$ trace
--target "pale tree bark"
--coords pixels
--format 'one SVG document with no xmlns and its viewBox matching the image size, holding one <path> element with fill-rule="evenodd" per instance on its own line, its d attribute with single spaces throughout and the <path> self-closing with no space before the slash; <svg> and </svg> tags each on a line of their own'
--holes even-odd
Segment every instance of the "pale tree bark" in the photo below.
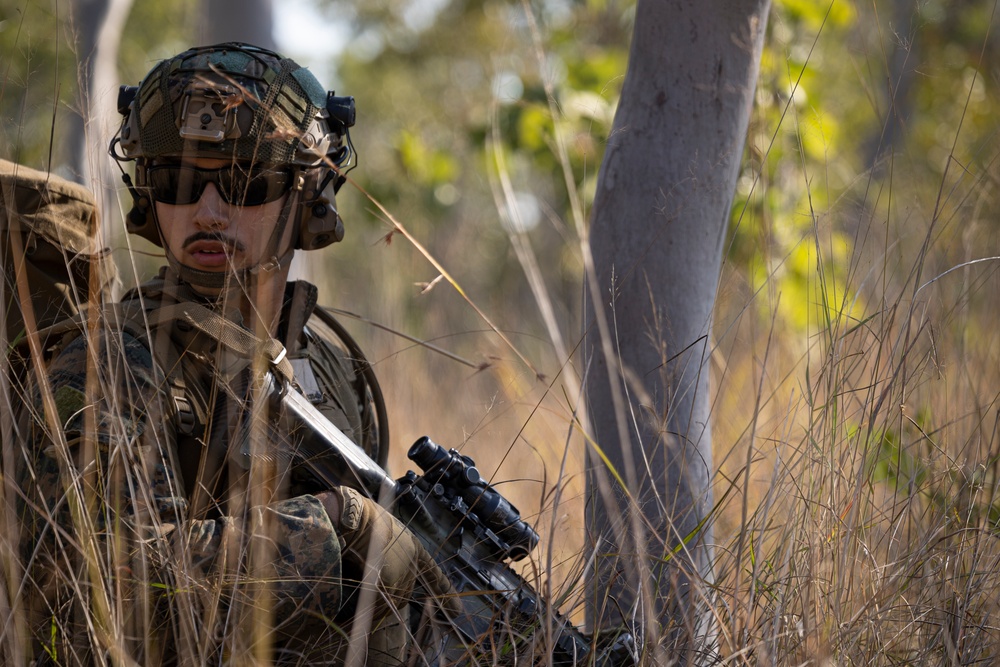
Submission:
<svg viewBox="0 0 1000 667">
<path fill-rule="evenodd" d="M 132 0 L 75 0 L 72 5 L 79 65 L 78 113 L 71 116 L 67 128 L 71 148 L 69 165 L 72 176 L 94 192 L 104 220 L 117 208 L 116 185 L 119 181 L 107 156 L 108 142 L 121 121 L 117 109 L 117 91 L 120 84 L 117 67 L 118 54 L 122 33 L 132 5 Z M 111 225 L 103 225 L 104 243 L 111 246 Z"/>
<path fill-rule="evenodd" d="M 199 44 L 211 44 L 232 41 L 244 42 L 272 50 L 276 48 L 273 32 L 273 0 L 203 0 L 202 7 L 203 17 L 198 36 Z"/>
<path fill-rule="evenodd" d="M 274 8 L 272 0 L 203 0 L 202 9 L 203 19 L 199 36 L 199 44 L 210 44 L 232 41 L 244 42 L 272 50 L 278 49 L 273 35 L 274 15 Z M 291 273 L 292 278 L 303 278 L 314 281 L 317 268 L 314 262 L 310 262 L 306 253 L 298 252 L 293 259 Z"/>
<path fill-rule="evenodd" d="M 891 0 L 889 10 L 890 19 L 886 33 L 884 49 L 888 50 L 886 65 L 886 80 L 887 88 L 883 124 L 864 143 L 865 163 L 877 174 L 882 174 L 886 169 L 885 157 L 890 156 L 901 147 L 907 123 L 912 113 L 915 102 L 913 88 L 917 82 L 920 52 L 920 25 L 921 19 L 918 6 L 910 0 Z"/>
<path fill-rule="evenodd" d="M 638 0 L 630 58 L 621 98 L 599 176 L 589 239 L 586 351 L 586 388 L 591 430 L 599 447 L 624 481 L 624 490 L 608 472 L 608 466 L 592 452 L 588 474 L 588 525 L 597 560 L 590 580 L 589 621 L 595 625 L 632 624 L 648 649 L 668 650 L 663 639 L 673 643 L 674 650 L 703 650 L 711 630 L 705 607 L 709 591 L 698 583 L 711 580 L 712 528 L 706 520 L 713 505 L 709 381 L 710 327 L 728 219 L 752 105 L 770 0 Z M 694 654 L 672 656 L 694 661 Z"/>
</svg>

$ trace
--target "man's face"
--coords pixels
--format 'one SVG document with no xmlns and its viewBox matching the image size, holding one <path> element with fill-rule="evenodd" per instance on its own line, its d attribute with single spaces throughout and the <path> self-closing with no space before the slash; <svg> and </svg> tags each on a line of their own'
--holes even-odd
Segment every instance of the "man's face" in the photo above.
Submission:
<svg viewBox="0 0 1000 667">
<path fill-rule="evenodd" d="M 281 209 L 290 193 L 274 184 L 273 174 L 265 175 L 271 185 L 271 196 L 281 193 L 276 199 L 259 204 L 251 197 L 250 204 L 239 204 L 239 193 L 249 191 L 254 185 L 261 192 L 262 182 L 256 181 L 250 188 L 238 178 L 226 198 L 238 203 L 228 203 L 220 193 L 219 182 L 198 183 L 199 180 L 221 178 L 225 184 L 233 166 L 231 161 L 222 159 L 192 158 L 179 162 L 181 169 L 157 174 L 166 182 L 176 185 L 176 191 L 183 194 L 178 200 L 198 198 L 192 203 L 165 203 L 154 196 L 157 218 L 164 246 L 181 265 L 194 269 L 212 272 L 247 269 L 268 262 L 275 256 L 279 257 L 290 248 L 295 225 L 290 219 L 275 247 L 275 235 Z M 197 187 L 203 187 L 201 195 L 197 197 Z M 150 172 L 152 178 L 155 165 Z"/>
</svg>

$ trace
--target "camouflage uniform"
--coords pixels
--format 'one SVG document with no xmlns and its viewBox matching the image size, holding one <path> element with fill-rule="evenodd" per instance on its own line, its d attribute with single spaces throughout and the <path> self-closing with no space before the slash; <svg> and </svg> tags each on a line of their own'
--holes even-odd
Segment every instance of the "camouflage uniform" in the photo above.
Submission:
<svg viewBox="0 0 1000 667">
<path fill-rule="evenodd" d="M 108 321 L 103 336 L 76 335 L 53 360 L 48 375 L 56 419 L 34 419 L 31 456 L 18 475 L 25 491 L 23 555 L 36 595 L 29 595 L 34 654 L 39 663 L 91 664 L 120 651 L 144 664 L 208 664 L 247 651 L 275 655 L 279 662 L 316 664 L 335 655 L 343 637 L 342 621 L 351 617 L 351 581 L 361 577 L 361 564 L 341 559 L 343 544 L 322 504 L 313 494 L 324 490 L 280 457 L 265 457 L 252 467 L 236 445 L 263 436 L 268 447 L 285 436 L 270 426 L 255 434 L 245 404 L 252 374 L 245 361 L 225 357 L 207 336 L 174 323 L 155 330 L 148 340 Z M 297 385 L 327 417 L 378 461 L 376 426 L 358 367 L 311 316 L 316 305 L 316 289 L 305 282 L 289 283 L 279 332 L 294 366 Z M 162 277 L 131 296 L 153 322 L 157 306 L 175 300 L 197 300 L 197 294 L 182 287 L 167 288 Z M 93 645 L 103 628 L 80 632 L 83 621 L 107 624 L 105 640 Z M 36 414 L 46 414 L 41 391 L 34 392 Z M 261 635 L 261 626 L 275 629 Z"/>
<path fill-rule="evenodd" d="M 375 502 L 349 490 L 319 488 L 282 453 L 295 441 L 261 412 L 259 363 L 214 341 L 192 321 L 168 318 L 174 303 L 202 302 L 230 322 L 240 323 L 239 309 L 284 278 L 295 251 L 323 248 L 342 239 L 345 231 L 334 197 L 357 161 L 349 131 L 355 122 L 354 100 L 325 89 L 307 69 L 278 54 L 249 44 L 229 43 L 193 48 L 156 64 L 137 86 L 122 86 L 117 100 L 123 121 L 108 150 L 118 163 L 132 163 L 134 179 L 123 169 L 123 180 L 134 204 L 125 219 L 127 229 L 164 248 L 169 271 L 153 282 L 63 342 L 46 378 L 28 402 L 32 443 L 19 462 L 25 565 L 34 656 L 56 663 L 211 663 L 268 660 L 313 664 L 336 659 L 344 622 L 374 614 L 375 626 L 367 642 L 368 662 L 398 663 L 402 653 L 406 610 L 417 566 L 444 576 L 403 525 Z M 299 282 L 288 289 L 278 338 L 285 346 L 299 387 L 333 423 L 380 460 L 370 402 L 351 356 L 325 340 L 314 321 L 315 289 Z M 240 246 L 226 225 L 255 218 L 263 210 L 272 222 L 269 240 L 259 226 L 247 235 L 265 244 L 223 270 L 189 258 L 172 234 L 197 230 L 217 246 Z M 356 613 L 352 582 L 361 579 L 363 544 L 384 545 L 384 557 L 369 560 L 372 582 L 388 595 Z M 177 207 L 200 203 L 210 183 L 220 209 L 203 220 L 182 216 Z M 229 294 L 233 312 L 225 311 L 225 297 L 207 303 L 196 294 Z M 372 531 L 393 540 L 365 540 Z M 450 593 L 446 579 L 436 588 Z"/>
</svg>

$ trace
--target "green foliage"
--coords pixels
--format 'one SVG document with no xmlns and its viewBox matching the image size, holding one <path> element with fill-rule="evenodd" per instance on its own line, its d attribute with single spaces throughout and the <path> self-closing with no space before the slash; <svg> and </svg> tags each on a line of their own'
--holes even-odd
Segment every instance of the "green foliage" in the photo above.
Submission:
<svg viewBox="0 0 1000 667">
<path fill-rule="evenodd" d="M 868 215 L 886 215 L 891 202 L 915 202 L 950 225 L 958 222 L 957 210 L 973 200 L 936 196 L 961 183 L 984 178 L 995 169 L 994 135 L 999 102 L 996 78 L 986 74 L 986 63 L 994 62 L 995 40 L 988 39 L 993 3 L 977 0 L 964 3 L 962 11 L 944 12 L 937 3 L 877 3 L 870 5 L 782 0 L 774 4 L 761 69 L 757 101 L 751 122 L 747 155 L 733 207 L 729 259 L 736 271 L 750 277 L 738 303 L 767 283 L 771 298 L 756 300 L 763 321 L 768 321 L 776 294 L 782 294 L 777 314 L 785 324 L 804 332 L 810 323 L 840 322 L 849 327 L 869 308 L 857 287 L 856 263 L 864 251 L 857 232 Z M 960 261 L 959 247 L 951 248 L 950 260 Z"/>
<path fill-rule="evenodd" d="M 928 477 L 927 469 L 911 451 L 900 443 L 899 435 L 891 429 L 884 429 L 876 432 L 868 446 L 871 453 L 870 479 L 874 482 L 887 484 L 896 491 L 908 495 L 915 489 L 922 489 Z"/>
<path fill-rule="evenodd" d="M 26 2 L 22 0 L 0 0 L 0 51 L 2 55 L 2 84 L 0 91 L 0 141 L 5 158 L 43 167 L 49 163 L 49 152 L 55 130 L 55 120 L 74 99 L 76 88 L 76 56 L 67 35 L 65 16 L 60 14 L 58 3 Z M 61 153 L 56 149 L 53 161 L 57 164 Z"/>
<path fill-rule="evenodd" d="M 407 3 L 377 3 L 353 9 L 359 38 L 338 67 L 341 90 L 358 98 L 359 122 L 353 133 L 363 167 L 353 173 L 362 189 L 383 205 L 457 275 L 462 287 L 506 321 L 509 312 L 521 332 L 542 335 L 540 320 L 520 305 L 532 300 L 521 272 L 510 264 L 507 213 L 498 211 L 499 179 L 509 179 L 518 218 L 538 256 L 563 259 L 542 263 L 543 278 L 563 312 L 558 313 L 566 331 L 576 330 L 581 265 L 565 242 L 572 206 L 556 138 L 565 141 L 571 181 L 588 207 L 626 64 L 629 26 L 620 9 L 589 4 L 547 2 L 533 3 L 530 21 L 522 3 L 458 2 L 445 3 L 433 24 L 420 27 L 405 20 Z M 415 301 L 404 326 L 413 333 L 427 333 L 447 319 L 449 331 L 482 326 L 468 309 L 430 312 Z M 380 217 L 351 212 L 351 234 L 365 234 L 370 241 L 387 231 Z M 402 277 L 426 274 L 426 260 L 393 246 L 390 251 Z M 331 283 L 342 283 L 347 278 L 334 266 Z M 347 194 L 342 205 L 350 207 L 358 198 Z"/>
<path fill-rule="evenodd" d="M 427 145 L 420 135 L 408 130 L 402 130 L 396 143 L 400 161 L 407 176 L 412 180 L 425 187 L 434 187 L 451 182 L 456 177 L 458 170 L 458 165 L 451 154 L 440 150 L 435 150 Z"/>
<path fill-rule="evenodd" d="M 57 167 L 66 161 L 70 138 L 64 136 L 65 118 L 78 108 L 79 55 L 75 38 L 70 3 L 48 2 L 41 0 L 0 0 L 0 52 L 2 56 L 2 84 L 0 88 L 0 145 L 4 157 L 36 167 Z M 122 83 L 136 83 L 157 59 L 189 45 L 191 30 L 196 21 L 198 0 L 179 0 L 171 3 L 136 2 L 131 11 L 120 48 Z"/>
<path fill-rule="evenodd" d="M 754 292 L 766 283 L 781 294 L 779 313 L 785 323 L 803 332 L 811 324 L 840 321 L 842 315 L 857 317 L 864 308 L 848 285 L 847 268 L 853 251 L 850 237 L 829 223 L 828 209 L 851 186 L 850 164 L 856 164 L 857 134 L 845 135 L 844 88 L 853 78 L 844 70 L 846 63 L 822 47 L 846 41 L 857 27 L 857 15 L 842 2 L 830 5 L 794 0 L 784 0 L 773 7 L 769 40 L 762 57 L 758 98 L 749 133 L 748 156 L 733 205 L 730 260 L 740 267 L 749 267 Z M 850 94 L 848 103 L 863 104 L 866 100 Z M 766 318 L 769 306 L 763 299 L 757 303 Z"/>
<path fill-rule="evenodd" d="M 817 31 L 825 25 L 841 27 L 848 25 L 853 21 L 855 14 L 851 4 L 838 2 L 817 2 L 813 0 L 777 0 L 774 8 L 784 19 L 798 24 L 810 31 Z"/>
</svg>

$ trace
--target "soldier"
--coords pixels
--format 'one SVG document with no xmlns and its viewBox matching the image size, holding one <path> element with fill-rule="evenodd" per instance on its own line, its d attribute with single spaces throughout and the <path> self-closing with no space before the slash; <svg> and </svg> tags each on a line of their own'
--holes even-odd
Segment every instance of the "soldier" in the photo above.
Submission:
<svg viewBox="0 0 1000 667">
<path fill-rule="evenodd" d="M 135 89 L 123 87 L 119 105 L 125 119 L 110 148 L 116 160 L 135 162 L 135 181 L 123 176 L 134 201 L 127 228 L 164 248 L 167 264 L 155 279 L 128 294 L 117 308 L 104 308 L 101 326 L 66 336 L 33 396 L 32 448 L 19 473 L 25 499 L 23 553 L 29 578 L 31 650 L 36 664 L 195 664 L 271 660 L 284 664 L 400 664 L 408 645 L 407 609 L 416 581 L 431 592 L 448 593 L 448 582 L 410 533 L 378 504 L 347 487 L 321 488 L 282 453 L 294 449 L 294 437 L 277 425 L 260 393 L 263 374 L 281 371 L 335 424 L 383 464 L 387 439 L 378 386 L 352 340 L 317 308 L 317 288 L 287 279 L 294 250 L 320 248 L 343 238 L 334 196 L 354 158 L 348 130 L 353 123 L 353 100 L 328 93 L 307 70 L 275 53 L 242 43 L 193 48 L 156 65 Z"/>
</svg>

